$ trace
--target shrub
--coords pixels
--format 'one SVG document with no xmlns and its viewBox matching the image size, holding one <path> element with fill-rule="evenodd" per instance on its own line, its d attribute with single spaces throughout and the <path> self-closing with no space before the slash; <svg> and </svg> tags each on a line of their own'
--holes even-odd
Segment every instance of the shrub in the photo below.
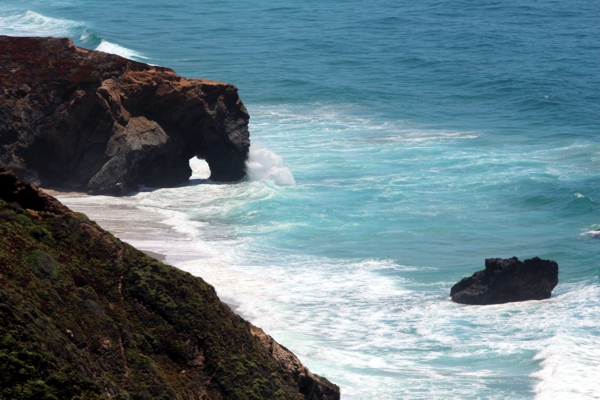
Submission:
<svg viewBox="0 0 600 400">
<path fill-rule="evenodd" d="M 56 278 L 59 270 L 59 265 L 53 257 L 49 254 L 43 251 L 39 250 L 35 250 L 31 252 L 26 254 L 25 259 L 25 264 L 30 271 L 35 275 L 41 278 Z"/>
<path fill-rule="evenodd" d="M 47 230 L 42 227 L 38 225 L 37 225 L 29 229 L 29 234 L 35 239 L 45 244 L 50 246 L 54 244 L 55 242 L 52 236 Z"/>
</svg>

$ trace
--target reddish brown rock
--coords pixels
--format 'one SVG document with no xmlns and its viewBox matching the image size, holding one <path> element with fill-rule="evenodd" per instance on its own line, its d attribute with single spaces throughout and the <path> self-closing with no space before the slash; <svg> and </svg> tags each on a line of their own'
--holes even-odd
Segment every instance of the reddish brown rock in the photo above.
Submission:
<svg viewBox="0 0 600 400">
<path fill-rule="evenodd" d="M 243 178 L 249 146 L 248 113 L 233 85 L 200 79 L 187 79 L 179 76 L 169 69 L 136 62 L 114 55 L 75 47 L 70 39 L 40 38 L 19 38 L 0 36 L 0 164 L 13 171 L 21 178 L 37 185 L 62 187 L 96 193 L 125 193 L 141 184 L 152 187 L 174 186 L 186 181 L 192 175 L 188 160 L 195 156 L 205 159 L 211 168 L 211 180 L 234 181 Z"/>
</svg>

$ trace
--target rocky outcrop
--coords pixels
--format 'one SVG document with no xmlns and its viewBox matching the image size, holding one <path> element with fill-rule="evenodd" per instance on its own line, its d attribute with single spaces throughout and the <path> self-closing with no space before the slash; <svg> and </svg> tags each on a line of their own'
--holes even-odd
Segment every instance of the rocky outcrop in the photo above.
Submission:
<svg viewBox="0 0 600 400">
<path fill-rule="evenodd" d="M 42 191 L 24 182 L 19 181 L 14 173 L 5 170 L 4 168 L 0 167 L 0 199 L 8 203 L 16 203 L 22 208 L 35 212 L 42 211 L 49 212 L 55 214 L 65 214 L 71 211 L 56 199 L 48 195 Z"/>
<path fill-rule="evenodd" d="M 537 257 L 520 262 L 515 256 L 509 259 L 494 258 L 485 260 L 485 270 L 479 271 L 468 278 L 463 279 L 451 288 L 451 299 L 458 303 L 478 305 L 497 304 L 511 302 L 531 300 L 540 300 L 550 298 L 553 288 L 558 284 L 558 264 L 551 260 L 543 260 Z"/>
<path fill-rule="evenodd" d="M 259 338 L 262 344 L 276 361 L 278 365 L 289 373 L 298 384 L 300 392 L 309 400 L 318 400 L 323 399 L 336 400 L 340 400 L 340 394 L 339 387 L 326 379 L 310 372 L 290 350 L 276 342 L 272 337 L 268 335 L 261 329 L 248 322 L 247 324 L 252 334 Z"/>
<path fill-rule="evenodd" d="M 83 214 L 74 213 L 55 199 L 32 186 L 18 181 L 15 175 L 0 168 L 0 335 L 0 399 L 204 399 L 289 399 L 336 400 L 340 398 L 339 388 L 307 370 L 291 352 L 232 312 L 217 296 L 214 289 L 200 278 L 154 260 L 100 228 Z"/>
<path fill-rule="evenodd" d="M 197 156 L 206 160 L 211 170 L 211 180 L 234 181 L 244 177 L 249 144 L 248 122 L 249 116 L 233 85 L 200 79 L 187 79 L 179 76 L 169 69 L 136 62 L 114 55 L 75 47 L 70 39 L 40 38 L 19 38 L 0 36 L 0 164 L 13 171 L 21 178 L 36 185 L 60 187 L 89 192 L 122 194 L 142 184 L 151 187 L 173 186 L 188 180 L 191 174 L 189 159 Z"/>
</svg>

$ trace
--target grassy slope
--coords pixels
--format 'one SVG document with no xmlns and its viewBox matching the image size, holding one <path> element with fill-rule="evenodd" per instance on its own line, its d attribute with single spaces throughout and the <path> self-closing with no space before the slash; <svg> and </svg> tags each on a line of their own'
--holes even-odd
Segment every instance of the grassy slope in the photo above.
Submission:
<svg viewBox="0 0 600 400">
<path fill-rule="evenodd" d="M 82 214 L 26 211 L 17 204 L 0 200 L 0 369 L 0 399 L 44 399 L 97 398 L 134 399 L 208 398 L 257 399 L 263 398 L 300 399 L 296 383 L 278 366 L 250 332 L 245 322 L 219 301 L 213 288 L 201 279 L 156 261 L 104 231 Z"/>
</svg>

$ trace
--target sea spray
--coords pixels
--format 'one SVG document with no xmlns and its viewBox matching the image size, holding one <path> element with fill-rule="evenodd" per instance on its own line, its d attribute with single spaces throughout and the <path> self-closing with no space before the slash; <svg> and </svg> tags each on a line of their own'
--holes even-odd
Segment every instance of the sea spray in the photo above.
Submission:
<svg viewBox="0 0 600 400">
<path fill-rule="evenodd" d="M 296 184 L 294 178 L 289 168 L 284 165 L 283 158 L 274 152 L 260 145 L 255 144 L 250 147 L 249 156 L 246 166 L 249 181 L 258 182 L 269 181 L 279 186 L 288 186 Z M 190 160 L 190 166 L 192 170 L 191 180 L 207 180 L 210 176 L 210 168 L 208 164 L 205 160 L 195 157 Z"/>
<path fill-rule="evenodd" d="M 295 180 L 289 168 L 284 165 L 282 157 L 270 150 L 257 144 L 253 144 L 250 148 L 249 158 L 247 164 L 247 174 L 251 181 L 271 181 L 277 185 L 284 186 L 295 185 Z"/>
</svg>

